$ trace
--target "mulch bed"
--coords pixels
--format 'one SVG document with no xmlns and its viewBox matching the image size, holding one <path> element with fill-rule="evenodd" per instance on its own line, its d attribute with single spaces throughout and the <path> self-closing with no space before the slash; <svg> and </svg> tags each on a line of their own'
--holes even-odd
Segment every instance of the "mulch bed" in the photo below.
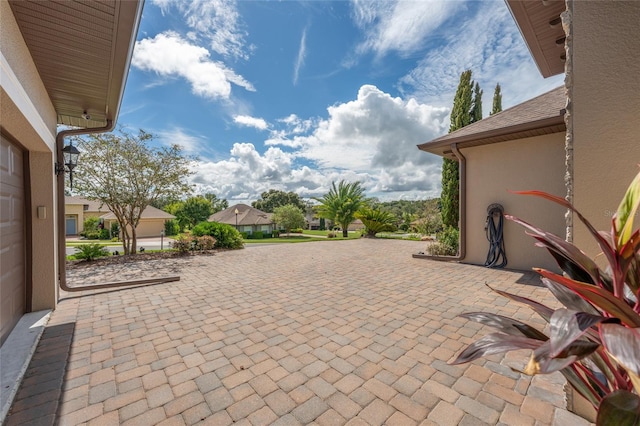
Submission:
<svg viewBox="0 0 640 426">
<path fill-rule="evenodd" d="M 179 258 L 180 259 L 188 258 L 191 256 L 210 256 L 215 254 L 215 249 L 214 251 L 200 252 L 195 252 L 188 254 L 182 254 L 177 252 L 163 251 L 165 252 L 140 253 L 125 255 L 115 255 L 99 258 L 92 261 L 80 260 L 68 260 L 66 264 L 67 269 L 92 268 L 99 266 L 105 266 L 147 261 L 165 259 Z"/>
</svg>

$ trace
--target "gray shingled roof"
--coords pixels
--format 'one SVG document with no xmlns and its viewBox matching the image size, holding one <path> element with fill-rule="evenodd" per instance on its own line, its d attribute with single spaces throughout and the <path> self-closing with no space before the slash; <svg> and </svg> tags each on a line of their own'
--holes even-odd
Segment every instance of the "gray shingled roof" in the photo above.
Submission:
<svg viewBox="0 0 640 426">
<path fill-rule="evenodd" d="M 565 131 L 564 117 L 566 101 L 565 88 L 561 86 L 548 92 L 503 111 L 428 142 L 418 145 L 419 149 L 440 155 L 448 156 L 450 144 L 456 143 L 461 148 L 481 145 Z"/>
<path fill-rule="evenodd" d="M 236 226 L 236 217 L 235 210 L 238 209 L 237 222 L 238 225 L 267 225 L 272 223 L 271 216 L 272 218 L 272 213 L 266 213 L 245 204 L 237 204 L 214 214 L 209 217 L 208 221 L 223 223 Z"/>
</svg>

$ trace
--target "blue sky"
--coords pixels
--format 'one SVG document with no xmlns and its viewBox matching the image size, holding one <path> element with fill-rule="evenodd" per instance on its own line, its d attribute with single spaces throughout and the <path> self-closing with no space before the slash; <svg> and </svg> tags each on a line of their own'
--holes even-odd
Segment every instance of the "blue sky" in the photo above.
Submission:
<svg viewBox="0 0 640 426">
<path fill-rule="evenodd" d="M 561 85 L 563 76 L 542 79 L 504 1 L 310 1 L 146 0 L 118 123 L 130 129 L 141 128 L 156 135 L 158 144 L 180 144 L 188 154 L 197 156 L 191 179 L 198 193 L 212 192 L 233 202 L 250 202 L 269 189 L 293 191 L 305 198 L 325 194 L 334 180 L 362 181 L 367 193 L 382 200 L 419 199 L 439 196 L 441 158 L 417 150 L 416 145 L 448 132 L 449 113 L 461 71 L 469 68 L 484 91 L 484 116 L 489 114 L 495 83 L 501 83 L 504 109 Z"/>
</svg>

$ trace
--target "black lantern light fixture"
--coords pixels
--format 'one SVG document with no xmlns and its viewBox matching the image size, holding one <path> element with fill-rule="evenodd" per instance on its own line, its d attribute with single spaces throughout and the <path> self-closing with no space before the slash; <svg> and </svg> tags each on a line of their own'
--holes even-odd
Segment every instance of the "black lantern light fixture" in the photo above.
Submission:
<svg viewBox="0 0 640 426">
<path fill-rule="evenodd" d="M 55 168 L 56 175 L 67 172 L 69 173 L 70 183 L 70 188 L 73 189 L 73 171 L 78 163 L 78 159 L 80 152 L 70 141 L 69 145 L 65 146 L 62 150 L 63 156 L 63 163 L 57 161 Z"/>
<path fill-rule="evenodd" d="M 236 225 L 236 230 L 238 230 L 238 217 L 239 211 L 236 207 L 235 211 Z"/>
</svg>

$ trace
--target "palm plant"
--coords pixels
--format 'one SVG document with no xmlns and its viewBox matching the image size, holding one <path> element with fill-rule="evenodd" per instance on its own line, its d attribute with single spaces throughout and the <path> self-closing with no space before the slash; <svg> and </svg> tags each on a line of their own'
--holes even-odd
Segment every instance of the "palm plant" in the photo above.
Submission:
<svg viewBox="0 0 640 426">
<path fill-rule="evenodd" d="M 395 224 L 397 219 L 395 215 L 392 213 L 378 209 L 374 209 L 367 207 L 362 207 L 354 216 L 362 221 L 366 228 L 367 237 L 374 237 L 376 233 L 395 231 L 397 228 Z"/>
<path fill-rule="evenodd" d="M 587 228 L 597 242 L 608 265 L 606 269 L 601 268 L 581 250 L 565 240 L 514 217 L 505 215 L 509 219 L 525 227 L 540 247 L 546 248 L 556 260 L 564 275 L 541 269 L 536 269 L 545 285 L 564 307 L 554 310 L 533 300 L 497 290 L 492 290 L 514 301 L 526 304 L 549 323 L 548 335 L 522 322 L 496 314 L 477 312 L 461 314 L 466 318 L 497 328 L 499 332 L 487 335 L 463 350 L 452 364 L 465 363 L 486 355 L 521 349 L 533 349 L 530 360 L 522 372 L 529 375 L 550 373 L 560 371 L 571 386 L 598 410 L 596 425 L 640 425 L 640 303 L 640 229 L 633 230 L 633 220 L 640 204 L 640 172 L 632 182 L 612 219 L 611 232 L 599 232 L 565 199 L 537 191 L 515 192 L 521 194 L 542 197 L 570 209 Z"/>
<path fill-rule="evenodd" d="M 338 187 L 333 181 L 330 191 L 321 198 L 312 198 L 321 203 L 316 208 L 317 217 L 328 219 L 336 223 L 341 226 L 344 238 L 348 238 L 348 226 L 354 221 L 356 212 L 362 207 L 364 200 L 364 190 L 359 181 L 350 183 L 342 180 L 338 183 Z"/>
</svg>

